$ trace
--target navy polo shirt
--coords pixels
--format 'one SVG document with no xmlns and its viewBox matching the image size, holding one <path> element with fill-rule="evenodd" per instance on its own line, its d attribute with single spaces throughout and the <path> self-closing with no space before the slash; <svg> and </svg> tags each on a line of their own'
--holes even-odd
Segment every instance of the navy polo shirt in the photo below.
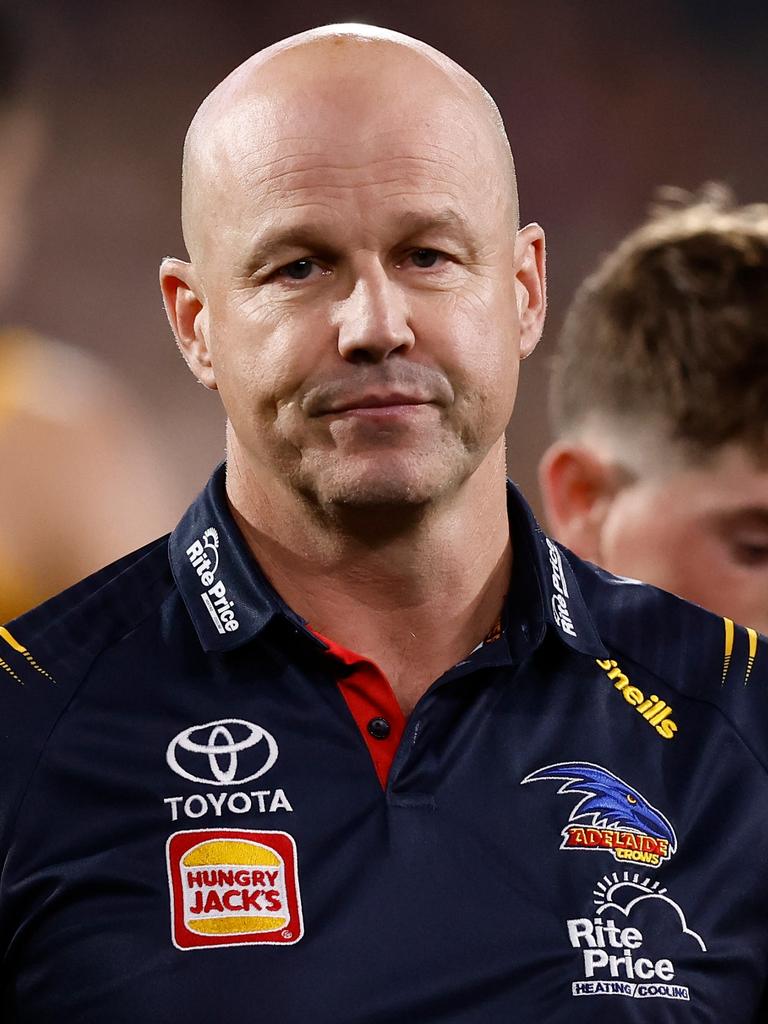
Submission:
<svg viewBox="0 0 768 1024">
<path fill-rule="evenodd" d="M 617 579 L 581 561 L 544 537 L 515 488 L 508 492 L 515 570 L 499 629 L 430 687 L 406 721 L 378 667 L 316 634 L 275 593 L 256 565 L 228 510 L 221 468 L 172 534 L 101 572 L 0 630 L 0 924 L 2 1020 L 19 1024 L 274 1020 L 320 1024 L 593 1022 L 754 1022 L 762 1020 L 768 952 L 766 641 L 747 629 L 637 582 Z"/>
</svg>

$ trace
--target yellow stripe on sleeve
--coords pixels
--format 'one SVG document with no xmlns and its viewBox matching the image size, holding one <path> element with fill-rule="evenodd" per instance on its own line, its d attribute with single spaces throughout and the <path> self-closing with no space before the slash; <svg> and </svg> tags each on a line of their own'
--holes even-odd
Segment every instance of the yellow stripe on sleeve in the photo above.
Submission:
<svg viewBox="0 0 768 1024">
<path fill-rule="evenodd" d="M 724 661 L 721 685 L 725 685 L 726 678 L 732 656 L 734 640 L 734 623 L 732 619 L 724 617 L 725 640 L 724 655 Z"/>
<path fill-rule="evenodd" d="M 752 628 L 747 627 L 747 631 L 749 647 L 748 652 L 748 660 L 744 683 L 746 687 L 756 658 L 757 646 L 757 632 Z"/>
<path fill-rule="evenodd" d="M 4 639 L 16 652 L 23 654 L 27 652 L 27 649 L 17 641 L 5 627 L 0 626 L 0 638 Z"/>
<path fill-rule="evenodd" d="M 29 652 L 27 648 L 17 641 L 9 631 L 4 627 L 0 625 L 0 639 L 4 640 L 13 650 L 22 655 L 29 664 L 40 674 L 55 684 L 55 679 L 44 669 L 39 664 Z"/>
<path fill-rule="evenodd" d="M 0 669 L 4 670 L 17 682 L 22 685 L 24 685 L 21 679 L 13 670 L 4 659 L 0 658 Z"/>
</svg>

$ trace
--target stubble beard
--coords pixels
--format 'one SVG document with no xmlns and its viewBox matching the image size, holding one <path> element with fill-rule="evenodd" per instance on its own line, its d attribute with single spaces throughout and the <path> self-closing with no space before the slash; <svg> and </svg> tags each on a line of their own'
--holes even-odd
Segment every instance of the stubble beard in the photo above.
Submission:
<svg viewBox="0 0 768 1024">
<path fill-rule="evenodd" d="M 304 460 L 294 476 L 293 486 L 314 515 L 337 529 L 357 536 L 373 538 L 381 542 L 414 529 L 438 509 L 442 501 L 455 492 L 473 471 L 477 461 L 456 437 L 450 444 L 435 444 L 429 452 L 370 452 L 364 456 L 325 452 L 322 458 Z"/>
</svg>

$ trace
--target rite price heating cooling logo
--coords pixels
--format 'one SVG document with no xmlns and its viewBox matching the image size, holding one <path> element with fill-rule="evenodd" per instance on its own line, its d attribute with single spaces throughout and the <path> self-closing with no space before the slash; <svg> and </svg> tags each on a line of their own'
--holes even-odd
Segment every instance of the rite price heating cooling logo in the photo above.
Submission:
<svg viewBox="0 0 768 1024">
<path fill-rule="evenodd" d="M 569 919 L 566 923 L 568 941 L 577 958 L 577 975 L 571 985 L 572 996 L 579 997 L 610 995 L 641 999 L 651 998 L 689 1002 L 692 996 L 681 971 L 690 972 L 693 963 L 708 951 L 702 936 L 689 926 L 682 908 L 659 882 L 625 872 L 605 876 L 594 888 L 594 908 L 591 915 Z"/>
</svg>

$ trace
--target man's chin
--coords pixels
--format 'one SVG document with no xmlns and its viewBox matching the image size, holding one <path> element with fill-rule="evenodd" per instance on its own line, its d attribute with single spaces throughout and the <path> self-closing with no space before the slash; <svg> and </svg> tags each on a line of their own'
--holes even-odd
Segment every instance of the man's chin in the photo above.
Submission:
<svg viewBox="0 0 768 1024">
<path fill-rule="evenodd" d="M 405 523 L 432 510 L 459 490 L 476 469 L 478 461 L 461 443 L 443 444 L 430 445 L 430 450 L 415 448 L 356 453 L 306 453 L 292 480 L 293 487 L 320 515 L 335 518 L 352 516 L 360 520 L 367 514 L 380 520 L 388 514 Z"/>
<path fill-rule="evenodd" d="M 351 481 L 336 481 L 333 486 L 321 490 L 318 495 L 323 505 L 341 510 L 345 509 L 362 511 L 366 509 L 374 510 L 386 508 L 393 509 L 401 508 L 405 509 L 420 507 L 431 502 L 437 495 L 439 489 L 428 485 L 427 481 L 413 481 L 389 478 L 380 478 Z"/>
<path fill-rule="evenodd" d="M 427 508 L 449 489 L 453 482 L 444 467 L 391 466 L 359 467 L 348 465 L 304 482 L 302 491 L 307 499 L 331 516 L 358 515 L 387 513 L 396 516 L 400 513 L 409 516 Z"/>
</svg>

